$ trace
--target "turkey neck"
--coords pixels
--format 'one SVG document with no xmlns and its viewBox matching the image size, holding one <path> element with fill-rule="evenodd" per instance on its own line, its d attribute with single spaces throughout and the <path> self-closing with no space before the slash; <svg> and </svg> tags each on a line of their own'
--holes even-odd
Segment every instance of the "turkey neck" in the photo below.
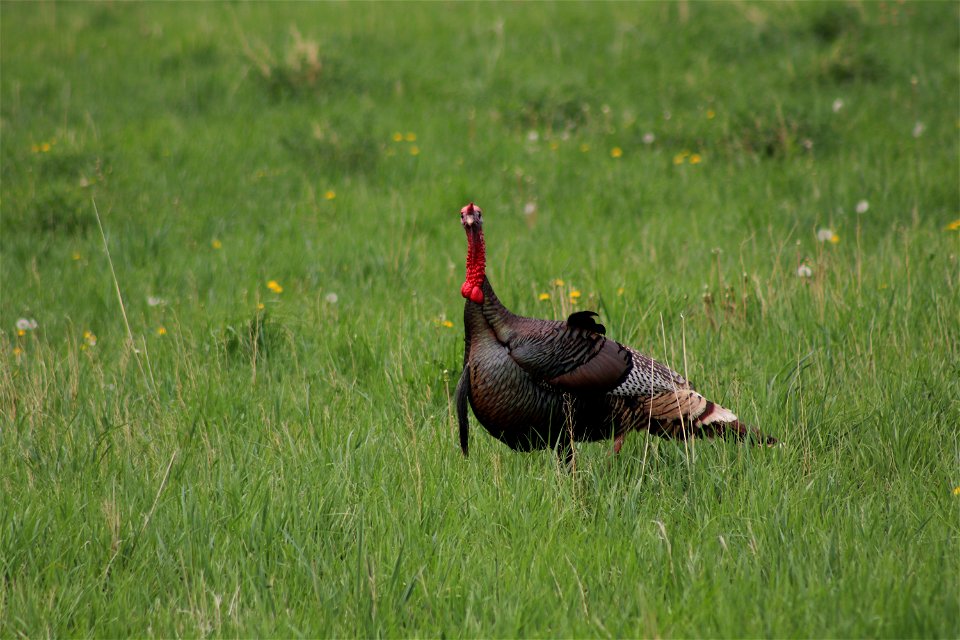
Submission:
<svg viewBox="0 0 960 640">
<path fill-rule="evenodd" d="M 508 343 L 515 334 L 514 321 L 517 317 L 500 302 L 486 276 L 483 275 L 480 287 L 483 297 L 483 303 L 477 303 L 468 298 L 465 302 L 464 317 L 467 336 L 478 336 L 484 333 L 492 333 L 499 343 Z"/>
</svg>

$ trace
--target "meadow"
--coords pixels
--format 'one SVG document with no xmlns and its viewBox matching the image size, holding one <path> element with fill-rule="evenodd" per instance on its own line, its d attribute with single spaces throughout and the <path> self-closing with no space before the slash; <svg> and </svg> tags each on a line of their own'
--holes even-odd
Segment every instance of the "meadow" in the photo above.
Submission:
<svg viewBox="0 0 960 640">
<path fill-rule="evenodd" d="M 960 10 L 956 3 L 519 4 L 3 3 L 0 19 L 0 637 L 926 637 L 960 637 Z M 470 200 L 483 207 L 491 279 L 501 299 L 517 313 L 558 319 L 575 309 L 597 309 L 610 335 L 669 364 L 786 446 L 767 450 L 724 441 L 673 442 L 635 432 L 615 458 L 608 443 L 581 445 L 573 474 L 550 452 L 514 453 L 473 424 L 470 458 L 460 456 L 451 397 L 462 364 L 464 237 L 457 212 Z"/>
</svg>

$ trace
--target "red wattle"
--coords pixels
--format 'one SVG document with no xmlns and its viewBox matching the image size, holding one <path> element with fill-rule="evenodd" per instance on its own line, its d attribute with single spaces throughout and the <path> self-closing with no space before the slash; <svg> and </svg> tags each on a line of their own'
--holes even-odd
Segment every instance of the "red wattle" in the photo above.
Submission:
<svg viewBox="0 0 960 640">
<path fill-rule="evenodd" d="M 478 287 L 474 287 L 469 296 L 471 301 L 478 304 L 482 304 L 484 300 L 484 296 L 482 290 Z"/>
</svg>

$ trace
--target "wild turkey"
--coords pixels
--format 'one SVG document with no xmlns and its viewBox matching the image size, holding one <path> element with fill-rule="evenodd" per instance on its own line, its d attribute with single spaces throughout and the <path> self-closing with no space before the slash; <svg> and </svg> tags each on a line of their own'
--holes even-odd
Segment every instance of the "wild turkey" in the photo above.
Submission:
<svg viewBox="0 0 960 640">
<path fill-rule="evenodd" d="M 468 401 L 477 419 L 491 435 L 517 451 L 553 448 L 570 460 L 573 442 L 614 439 L 614 452 L 619 452 L 627 432 L 645 429 L 662 437 L 685 438 L 697 435 L 712 437 L 728 435 L 772 446 L 777 441 L 740 422 L 733 412 L 703 397 L 678 373 L 633 349 L 605 337 L 605 327 L 597 322 L 593 311 L 574 312 L 563 322 L 520 317 L 507 310 L 497 297 L 485 273 L 485 250 L 481 210 L 471 202 L 461 210 L 461 222 L 468 240 L 466 278 L 460 292 L 466 300 L 464 312 L 465 338 L 464 366 L 455 392 L 462 454 L 468 455 Z"/>
</svg>

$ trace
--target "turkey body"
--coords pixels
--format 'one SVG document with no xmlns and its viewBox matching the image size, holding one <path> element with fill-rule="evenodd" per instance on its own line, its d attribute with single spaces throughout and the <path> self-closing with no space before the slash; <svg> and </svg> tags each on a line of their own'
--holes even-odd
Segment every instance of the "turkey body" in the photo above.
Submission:
<svg viewBox="0 0 960 640">
<path fill-rule="evenodd" d="M 467 279 L 463 286 L 465 338 L 464 365 L 455 393 L 462 452 L 468 454 L 469 406 L 482 426 L 493 436 L 514 450 L 527 451 L 552 447 L 570 457 L 574 442 L 612 439 L 618 452 L 627 432 L 645 429 L 656 435 L 679 438 L 727 435 L 771 445 L 776 441 L 741 423 L 733 412 L 703 397 L 683 376 L 639 352 L 606 337 L 605 328 L 594 320 L 594 312 L 583 311 L 572 314 L 566 321 L 541 320 L 514 315 L 499 300 L 485 274 L 485 253 L 479 210 L 472 203 L 460 211 L 468 239 Z"/>
</svg>

